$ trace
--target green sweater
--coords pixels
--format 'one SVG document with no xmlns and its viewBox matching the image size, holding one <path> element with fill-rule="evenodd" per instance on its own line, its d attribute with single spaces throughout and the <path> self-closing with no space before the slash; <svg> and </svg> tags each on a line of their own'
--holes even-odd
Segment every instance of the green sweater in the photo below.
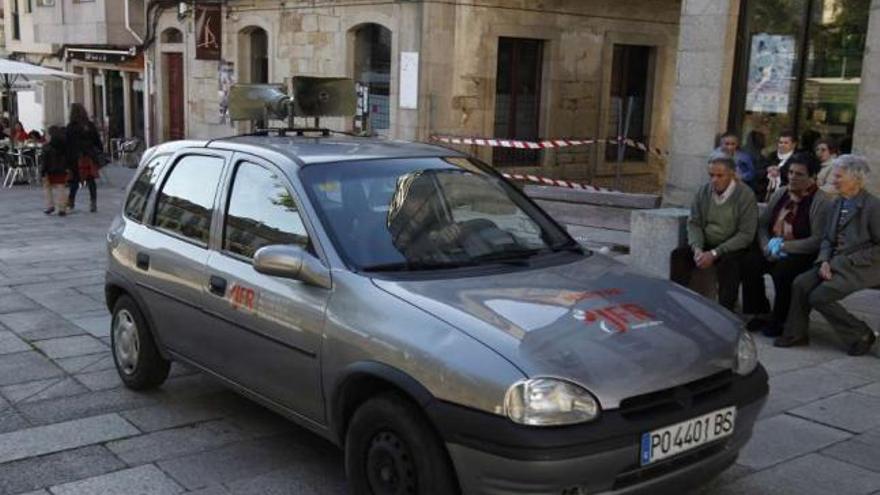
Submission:
<svg viewBox="0 0 880 495">
<path fill-rule="evenodd" d="M 741 183 L 737 183 L 730 198 L 722 205 L 716 205 L 712 197 L 713 192 L 711 184 L 705 184 L 697 193 L 692 204 L 690 217 L 687 226 L 689 246 L 697 250 L 712 246 L 720 257 L 728 253 L 748 248 L 755 238 L 758 220 L 758 209 L 754 194 L 748 186 Z"/>
</svg>

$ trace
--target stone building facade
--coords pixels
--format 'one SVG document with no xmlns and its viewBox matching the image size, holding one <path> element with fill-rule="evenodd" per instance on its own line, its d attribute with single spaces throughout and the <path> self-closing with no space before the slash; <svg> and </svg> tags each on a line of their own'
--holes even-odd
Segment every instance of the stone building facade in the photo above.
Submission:
<svg viewBox="0 0 880 495">
<path fill-rule="evenodd" d="M 44 82 L 18 93 L 18 114 L 27 129 L 45 130 L 48 126 L 65 123 L 70 103 L 83 104 L 107 140 L 144 135 L 143 57 L 140 48 L 144 30 L 145 0 L 3 0 L 4 32 L 7 55 L 16 59 L 79 74 L 84 77 L 72 83 Z"/>
<path fill-rule="evenodd" d="M 213 26 L 198 6 L 185 12 L 170 8 L 157 13 L 156 41 L 146 50 L 155 142 L 171 138 L 168 122 L 174 121 L 175 133 L 202 138 L 229 135 L 237 130 L 221 117 L 221 74 L 232 74 L 238 82 L 281 82 L 293 76 L 345 76 L 367 83 L 370 95 L 370 129 L 391 138 L 427 140 L 433 135 L 449 135 L 535 139 L 627 136 L 664 150 L 668 145 L 681 5 L 679 0 L 486 0 L 477 5 L 467 2 L 345 0 L 317 2 L 298 0 L 230 0 L 219 5 L 219 56 L 213 59 L 197 58 L 197 45 L 204 42 L 204 26 Z M 468 149 L 489 162 L 513 171 L 537 171 L 549 177 L 613 181 L 619 168 L 622 177 L 647 178 L 649 183 L 661 177 L 665 161 L 656 155 L 631 150 L 618 154 L 615 145 L 599 145 L 555 152 L 499 152 L 486 148 Z M 351 130 L 353 122 L 339 118 L 321 121 L 333 128 Z M 410 79 L 412 54 L 417 54 L 416 78 Z M 407 92 L 415 92 L 415 98 L 400 99 Z"/>
</svg>

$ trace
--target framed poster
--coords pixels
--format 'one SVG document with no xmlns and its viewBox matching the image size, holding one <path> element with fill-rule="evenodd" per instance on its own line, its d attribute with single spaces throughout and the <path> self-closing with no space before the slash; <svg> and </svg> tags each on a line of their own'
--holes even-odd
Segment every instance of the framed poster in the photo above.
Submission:
<svg viewBox="0 0 880 495">
<path fill-rule="evenodd" d="M 749 63 L 745 110 L 750 112 L 771 113 L 788 113 L 795 58 L 795 37 L 790 35 L 775 35 L 763 33 L 752 35 Z"/>
<path fill-rule="evenodd" d="M 405 51 L 400 53 L 400 78 L 399 107 L 405 109 L 417 109 L 418 105 L 418 84 L 419 52 L 407 52 Z"/>
</svg>

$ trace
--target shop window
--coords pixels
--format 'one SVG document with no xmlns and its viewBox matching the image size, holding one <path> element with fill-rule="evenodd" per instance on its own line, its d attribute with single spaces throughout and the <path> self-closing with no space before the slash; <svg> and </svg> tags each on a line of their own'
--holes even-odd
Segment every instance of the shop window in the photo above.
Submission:
<svg viewBox="0 0 880 495">
<path fill-rule="evenodd" d="M 628 139 L 648 145 L 648 138 L 650 130 L 650 90 L 653 80 L 652 47 L 647 46 L 614 44 L 610 89 L 610 98 L 609 119 L 607 123 L 607 132 L 610 139 L 621 138 Z M 606 161 L 647 161 L 646 152 L 631 146 L 608 144 L 606 148 Z"/>
<path fill-rule="evenodd" d="M 834 138 L 840 142 L 844 151 L 849 151 L 855 119 L 870 5 L 870 0 L 750 0 L 743 3 L 739 30 L 736 74 L 741 74 L 734 82 L 730 126 L 746 135 L 753 133 L 762 135 L 771 146 L 782 129 L 793 129 L 801 138 L 801 148 L 808 149 L 819 136 Z"/>
<path fill-rule="evenodd" d="M 542 40 L 511 38 L 499 38 L 496 80 L 494 133 L 496 138 L 527 140 L 533 141 L 539 138 L 539 130 L 541 103 L 541 82 L 543 71 L 543 52 L 544 44 Z M 493 148 L 493 165 L 498 166 L 540 166 L 541 150 L 526 150 L 499 148 Z"/>
<path fill-rule="evenodd" d="M 354 39 L 354 80 L 367 88 L 367 115 L 368 129 L 378 134 L 386 134 L 390 128 L 391 49 L 392 31 L 380 25 L 371 23 L 354 28 L 352 32 Z"/>
</svg>

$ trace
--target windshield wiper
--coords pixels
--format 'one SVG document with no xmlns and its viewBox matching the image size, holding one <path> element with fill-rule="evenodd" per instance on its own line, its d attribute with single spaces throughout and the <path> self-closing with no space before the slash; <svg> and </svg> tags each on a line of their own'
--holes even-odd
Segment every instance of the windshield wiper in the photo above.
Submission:
<svg viewBox="0 0 880 495">
<path fill-rule="evenodd" d="M 473 257 L 473 260 L 481 262 L 497 262 L 507 264 L 524 266 L 528 264 L 528 259 L 534 256 L 547 251 L 543 248 L 525 249 L 493 252 Z"/>
<path fill-rule="evenodd" d="M 577 241 L 571 240 L 567 240 L 560 243 L 551 246 L 551 248 L 554 252 L 567 251 L 582 253 L 582 255 L 585 251 L 584 247 L 580 245 Z"/>
</svg>

